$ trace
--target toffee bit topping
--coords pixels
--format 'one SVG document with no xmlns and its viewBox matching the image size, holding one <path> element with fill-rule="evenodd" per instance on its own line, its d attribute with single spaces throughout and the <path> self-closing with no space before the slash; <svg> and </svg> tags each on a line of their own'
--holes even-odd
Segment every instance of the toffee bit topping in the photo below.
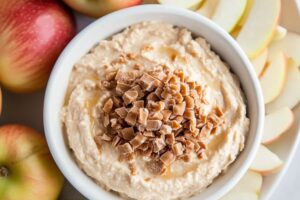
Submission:
<svg viewBox="0 0 300 200">
<path fill-rule="evenodd" d="M 106 113 L 108 113 L 112 110 L 113 106 L 113 101 L 110 97 L 105 103 L 103 107 L 103 111 Z"/>
<path fill-rule="evenodd" d="M 106 80 L 101 81 L 107 83 L 108 87 L 104 87 L 104 90 L 108 90 L 111 95 L 104 103 L 102 107 L 103 114 L 100 120 L 105 128 L 107 129 L 103 135 L 98 135 L 93 139 L 98 143 L 105 142 L 109 142 L 118 150 L 123 161 L 132 161 L 137 155 L 148 158 L 147 167 L 150 172 L 158 175 L 164 173 L 167 167 L 177 160 L 182 160 L 189 163 L 192 158 L 204 159 L 207 146 L 208 136 L 215 134 L 217 130 L 224 121 L 224 113 L 220 107 L 211 108 L 207 113 L 205 106 L 210 103 L 205 99 L 207 91 L 207 86 L 202 86 L 186 77 L 183 71 L 179 70 L 172 71 L 166 67 L 161 67 L 151 71 L 141 72 L 137 70 L 133 70 L 128 72 L 119 70 L 106 73 Z M 133 165 L 130 165 L 130 170 L 133 175 L 137 173 Z"/>
<path fill-rule="evenodd" d="M 164 153 L 160 158 L 160 159 L 164 164 L 164 165 L 168 166 L 173 162 L 175 161 L 175 155 L 170 151 L 168 151 Z"/>
</svg>

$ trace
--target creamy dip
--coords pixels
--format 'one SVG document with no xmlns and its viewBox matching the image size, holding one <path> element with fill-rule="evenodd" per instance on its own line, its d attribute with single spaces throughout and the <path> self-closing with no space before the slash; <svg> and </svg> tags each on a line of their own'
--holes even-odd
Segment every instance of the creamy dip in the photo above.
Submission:
<svg viewBox="0 0 300 200">
<path fill-rule="evenodd" d="M 106 40 L 102 40 L 76 63 L 71 75 L 66 96 L 66 101 L 62 111 L 62 119 L 68 144 L 73 153 L 79 167 L 98 184 L 106 189 L 115 191 L 125 198 L 165 200 L 170 199 L 186 198 L 198 193 L 212 183 L 237 157 L 244 147 L 246 137 L 249 127 L 249 120 L 246 115 L 246 106 L 243 93 L 240 87 L 238 79 L 231 73 L 227 65 L 210 49 L 210 45 L 201 37 L 193 38 L 191 32 L 184 28 L 176 27 L 167 23 L 155 21 L 150 21 L 133 25 Z M 188 162 L 177 160 L 167 167 L 165 173 L 159 175 L 150 173 L 145 166 L 146 160 L 138 156 L 134 161 L 137 173 L 133 175 L 127 163 L 120 160 L 118 151 L 109 143 L 104 141 L 96 142 L 94 138 L 103 134 L 106 130 L 101 119 L 100 109 L 110 95 L 108 91 L 99 89 L 99 82 L 105 80 L 105 76 L 109 71 L 118 70 L 129 71 L 137 68 L 140 72 L 158 68 L 162 66 L 166 67 L 172 70 L 180 69 L 191 79 L 202 85 L 206 85 L 205 99 L 208 103 L 203 108 L 203 112 L 209 112 L 212 108 L 217 106 L 221 108 L 224 114 L 224 121 L 208 139 L 205 160 L 194 157 Z"/>
</svg>

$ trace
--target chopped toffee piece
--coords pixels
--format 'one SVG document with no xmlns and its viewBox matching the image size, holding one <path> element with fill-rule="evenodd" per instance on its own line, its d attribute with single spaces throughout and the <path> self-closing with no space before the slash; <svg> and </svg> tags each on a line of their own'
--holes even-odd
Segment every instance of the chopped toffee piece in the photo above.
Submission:
<svg viewBox="0 0 300 200">
<path fill-rule="evenodd" d="M 175 155 L 170 151 L 168 151 L 164 153 L 160 158 L 160 159 L 164 164 L 164 165 L 168 166 L 173 162 L 175 161 Z"/>
<path fill-rule="evenodd" d="M 119 150 L 122 160 L 129 161 L 134 159 L 135 155 L 139 155 L 148 158 L 147 168 L 151 173 L 159 175 L 163 173 L 170 164 L 179 159 L 189 162 L 193 158 L 197 158 L 201 159 L 205 157 L 205 149 L 207 148 L 208 136 L 214 134 L 224 120 L 224 114 L 220 107 L 215 107 L 208 111 L 204 107 L 208 101 L 204 99 L 207 86 L 202 86 L 186 77 L 183 71 L 179 70 L 172 71 L 167 67 L 141 73 L 137 70 L 127 72 L 123 71 L 113 71 L 106 74 L 106 80 L 110 86 L 105 88 L 112 94 L 104 103 L 102 107 L 103 117 L 99 119 L 103 125 L 107 129 L 105 134 L 99 135 L 94 138 L 95 142 L 99 143 L 104 142 L 109 142 Z M 130 170 L 133 175 L 137 173 L 133 165 L 130 165 Z"/>
</svg>

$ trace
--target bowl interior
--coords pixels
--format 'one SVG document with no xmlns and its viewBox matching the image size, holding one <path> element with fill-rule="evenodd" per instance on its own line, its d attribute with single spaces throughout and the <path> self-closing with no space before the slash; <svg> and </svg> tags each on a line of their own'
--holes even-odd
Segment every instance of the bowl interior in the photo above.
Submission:
<svg viewBox="0 0 300 200">
<path fill-rule="evenodd" d="M 52 154 L 58 166 L 73 186 L 89 199 L 119 199 L 114 195 L 107 192 L 97 185 L 87 176 L 86 176 L 76 164 L 71 155 L 64 139 L 60 117 L 60 112 L 64 102 L 65 92 L 67 88 L 70 74 L 75 63 L 96 44 L 101 40 L 106 38 L 120 31 L 129 25 L 148 20 L 161 20 L 179 26 L 185 27 L 190 30 L 197 36 L 202 36 L 210 43 L 214 51 L 220 55 L 222 59 L 230 65 L 233 72 L 240 77 L 242 87 L 246 95 L 248 107 L 248 113 L 251 123 L 244 151 L 240 155 L 224 174 L 215 180 L 212 185 L 196 196 L 191 199 L 217 199 L 229 191 L 238 181 L 246 171 L 254 157 L 259 145 L 260 138 L 262 127 L 264 110 L 262 96 L 258 81 L 254 72 L 246 56 L 233 39 L 223 30 L 205 18 L 193 12 L 182 9 L 157 5 L 145 5 L 119 11 L 106 16 L 97 20 L 86 28 L 71 41 L 60 56 L 53 70 L 48 83 L 45 99 L 44 110 L 44 124 L 46 137 Z"/>
</svg>

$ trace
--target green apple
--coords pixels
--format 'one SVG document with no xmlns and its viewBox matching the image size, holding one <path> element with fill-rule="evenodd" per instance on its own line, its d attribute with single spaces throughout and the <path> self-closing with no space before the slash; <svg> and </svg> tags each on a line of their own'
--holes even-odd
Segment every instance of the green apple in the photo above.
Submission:
<svg viewBox="0 0 300 200">
<path fill-rule="evenodd" d="M 62 175 L 56 166 L 50 154 L 43 136 L 33 129 L 20 125 L 5 125 L 0 127 L 0 199 L 7 200 L 52 200 L 57 198 L 62 188 L 63 182 L 64 180 Z"/>
</svg>

